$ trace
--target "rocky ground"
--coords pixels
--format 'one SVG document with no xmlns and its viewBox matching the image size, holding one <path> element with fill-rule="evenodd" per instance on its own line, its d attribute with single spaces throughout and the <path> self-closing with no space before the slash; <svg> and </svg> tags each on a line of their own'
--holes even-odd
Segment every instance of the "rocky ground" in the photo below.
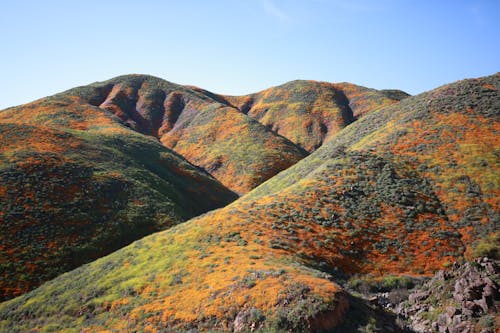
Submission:
<svg viewBox="0 0 500 333">
<path fill-rule="evenodd" d="M 408 300 L 396 306 L 395 310 L 397 314 L 407 320 L 408 326 L 415 331 L 424 333 L 431 332 L 456 333 L 477 332 L 498 332 L 500 318 L 497 312 L 500 308 L 498 287 L 499 277 L 498 264 L 487 258 L 481 258 L 460 265 L 456 263 L 448 271 L 440 271 L 420 288 L 410 294 Z"/>
<path fill-rule="evenodd" d="M 498 266 L 498 262 L 485 257 L 476 259 L 470 262 L 455 263 L 448 269 L 437 272 L 434 277 L 409 292 L 399 289 L 373 295 L 367 300 L 378 308 L 382 308 L 397 315 L 396 323 L 406 332 L 427 333 L 433 332 L 448 333 L 488 333 L 499 332 L 500 324 L 500 317 L 498 313 L 500 309 L 499 284 L 500 279 Z"/>
</svg>

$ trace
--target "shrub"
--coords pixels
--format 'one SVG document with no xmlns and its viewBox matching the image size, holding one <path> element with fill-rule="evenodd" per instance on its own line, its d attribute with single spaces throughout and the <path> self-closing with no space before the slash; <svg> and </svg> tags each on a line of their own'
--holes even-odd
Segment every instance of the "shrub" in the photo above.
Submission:
<svg viewBox="0 0 500 333">
<path fill-rule="evenodd" d="M 354 290 L 363 294 L 373 293 L 380 292 L 388 292 L 396 290 L 403 290 L 412 289 L 415 285 L 414 281 L 410 278 L 405 276 L 398 276 L 390 275 L 384 277 L 380 279 L 376 279 L 368 277 L 356 278 L 350 279 L 347 283 L 348 287 Z M 398 292 L 401 294 L 402 292 Z"/>
<path fill-rule="evenodd" d="M 500 256 L 500 232 L 496 232 L 478 241 L 475 245 L 471 250 L 471 254 L 473 258 L 482 257 L 488 257 L 496 260 L 500 259 L 499 254 Z"/>
</svg>

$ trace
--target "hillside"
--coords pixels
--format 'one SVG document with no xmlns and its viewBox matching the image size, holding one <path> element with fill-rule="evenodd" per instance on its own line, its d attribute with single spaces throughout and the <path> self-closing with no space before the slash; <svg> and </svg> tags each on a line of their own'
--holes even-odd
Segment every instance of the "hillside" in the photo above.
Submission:
<svg viewBox="0 0 500 333">
<path fill-rule="evenodd" d="M 499 219 L 498 201 L 500 184 L 499 177 L 498 140 L 500 103 L 498 97 L 498 83 L 500 75 L 496 74 L 490 77 L 472 80 L 466 80 L 444 86 L 423 94 L 405 99 L 395 106 L 381 109 L 367 115 L 345 130 L 317 152 L 254 190 L 246 199 L 252 199 L 284 191 L 293 185 L 297 185 L 333 164 L 332 157 L 344 156 L 344 152 L 382 158 L 394 167 L 400 166 L 405 170 L 412 173 L 427 185 L 440 204 L 443 212 L 448 223 L 460 232 L 466 244 L 469 244 L 479 236 L 494 231 Z M 407 203 L 407 210 L 419 210 L 416 200 L 425 192 L 419 189 L 415 194 L 405 194 L 395 199 Z M 353 167 L 365 169 L 369 167 L 369 163 L 354 163 Z M 356 182 L 355 187 L 362 187 L 364 182 Z M 390 179 L 398 179 L 392 175 Z"/>
<path fill-rule="evenodd" d="M 0 305 L 0 330 L 12 332 L 33 331 L 58 331 L 79 332 L 141 330 L 146 332 L 208 330 L 308 332 L 332 331 L 349 313 L 350 298 L 339 284 L 354 278 L 376 279 L 391 276 L 426 276 L 462 257 L 474 243 L 497 229 L 499 206 L 499 153 L 498 148 L 500 74 L 489 77 L 460 81 L 370 112 L 345 128 L 306 158 L 264 183 L 248 194 L 229 205 L 162 232 L 147 237 L 94 262 L 62 275 L 29 293 Z M 376 325 L 378 319 L 366 312 L 364 320 Z"/>
<path fill-rule="evenodd" d="M 166 228 L 205 212 L 225 205 L 238 197 L 209 175 L 189 163 L 183 158 L 153 140 L 121 126 L 107 113 L 94 107 L 74 106 L 62 99 L 47 99 L 0 112 L 0 217 L 0 299 L 7 299 L 27 291 L 64 272 L 109 253 L 143 236 Z"/>
<path fill-rule="evenodd" d="M 0 299 L 7 299 L 20 294 L 61 273 L 109 253 L 138 238 L 226 204 L 237 196 L 210 177 L 212 176 L 237 193 L 245 193 L 308 155 L 305 150 L 247 115 L 223 97 L 198 88 L 178 85 L 155 77 L 143 75 L 127 75 L 77 88 L 0 112 L 1 137 L 5 145 L 0 149 L 2 186 L 0 190 L 2 214 L 1 218 Z M 313 82 L 303 82 L 297 92 L 297 81 L 278 88 L 272 88 L 281 108 L 286 108 L 287 91 L 294 92 L 295 99 L 290 104 L 301 102 L 299 112 L 309 112 L 309 106 L 331 98 L 331 94 L 315 94 L 313 99 L 309 98 L 313 87 L 327 85 Z M 341 111 L 334 108 L 324 115 L 321 121 L 337 118 Z M 365 108 L 383 104 L 357 98 L 357 103 Z M 278 114 L 283 124 L 292 124 L 298 120 Z M 355 91 L 361 89 L 379 97 L 383 93 L 356 86 Z"/>
<path fill-rule="evenodd" d="M 292 165 L 307 155 L 305 151 L 285 138 L 274 133 L 264 126 L 248 117 L 213 94 L 205 91 L 200 92 L 190 87 L 181 86 L 155 77 L 143 75 L 129 75 L 115 78 L 107 81 L 73 89 L 61 94 L 66 97 L 78 98 L 78 105 L 92 105 L 111 112 L 124 124 L 140 133 L 155 137 L 165 146 L 175 151 L 195 165 L 201 167 L 230 189 L 238 193 L 244 193 L 255 187 L 284 169 Z"/>
<path fill-rule="evenodd" d="M 363 87 L 348 83 L 336 83 L 296 80 L 279 86 L 270 88 L 255 94 L 243 96 L 219 96 L 241 111 L 309 152 L 313 151 L 332 138 L 342 129 L 357 119 L 375 109 L 395 103 L 409 95 L 403 92 L 395 90 L 387 91 L 380 91 Z"/>
<path fill-rule="evenodd" d="M 251 95 L 236 97 L 218 95 L 196 87 L 178 85 L 155 77 L 143 75 L 127 75 L 67 91 L 56 97 L 77 99 L 77 105 L 92 105 L 111 112 L 125 125 L 141 133 L 155 137 L 164 145 L 180 154 L 193 164 L 204 169 L 230 189 L 240 194 L 244 194 L 281 171 L 293 165 L 358 117 L 372 110 L 395 102 L 407 95 L 401 92 L 392 94 L 349 84 L 334 84 L 311 81 L 295 81 Z"/>
</svg>

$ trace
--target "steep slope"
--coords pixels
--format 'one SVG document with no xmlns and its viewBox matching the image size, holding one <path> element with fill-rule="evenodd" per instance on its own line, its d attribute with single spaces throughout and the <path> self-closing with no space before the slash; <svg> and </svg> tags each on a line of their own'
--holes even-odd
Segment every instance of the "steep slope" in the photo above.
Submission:
<svg viewBox="0 0 500 333">
<path fill-rule="evenodd" d="M 1 151 L 3 184 L 1 189 L 3 214 L 2 218 L 1 299 L 17 295 L 60 273 L 118 248 L 139 237 L 227 203 L 235 196 L 171 152 L 160 148 L 154 138 L 211 174 L 231 189 L 240 193 L 250 190 L 307 155 L 306 151 L 243 113 L 225 98 L 198 88 L 177 85 L 154 77 L 142 75 L 128 75 L 74 89 L 27 104 L 0 112 L 0 123 L 5 144 Z M 329 98 L 335 104 L 343 94 L 324 83 L 296 81 L 254 96 L 256 103 L 252 108 L 271 101 L 268 96 L 281 107 L 287 107 L 286 98 L 291 94 L 296 97 L 289 103 L 300 106 L 293 110 L 315 114 Z M 341 85 L 348 93 L 351 105 L 369 110 L 388 102 L 380 92 L 348 84 Z M 350 106 L 337 104 L 323 114 L 320 120 L 325 123 L 340 116 Z M 132 188 L 131 182 L 143 186 L 145 201 L 123 192 Z M 277 113 L 274 118 L 289 129 L 298 119 Z M 140 210 L 130 223 L 128 210 Z M 177 180 L 177 175 L 190 178 L 187 184 Z M 152 138 L 135 135 L 123 126 Z M 167 218 L 161 217 L 172 209 L 176 212 Z M 175 202 L 171 208 L 164 206 L 165 202 Z M 132 200 L 136 203 L 132 208 L 128 203 Z M 109 228 L 108 223 L 116 223 L 115 227 Z M 149 216 L 141 221 L 147 210 Z M 198 186 L 191 183 L 200 179 Z"/>
<path fill-rule="evenodd" d="M 254 199 L 260 196 L 278 193 L 314 174 L 326 166 L 325 161 L 345 151 L 372 155 L 385 158 L 395 163 L 402 165 L 430 185 L 433 192 L 440 202 L 450 224 L 459 231 L 464 238 L 465 243 L 469 244 L 480 236 L 494 231 L 499 222 L 499 148 L 498 141 L 500 109 L 500 101 L 498 97 L 499 73 L 485 78 L 460 81 L 417 96 L 405 99 L 395 106 L 385 108 L 369 114 L 345 130 L 312 156 L 254 190 L 246 199 Z M 412 197 L 406 199 L 413 208 Z"/>
<path fill-rule="evenodd" d="M 0 239 L 0 299 L 12 298 L 64 272 L 102 256 L 148 234 L 171 226 L 205 212 L 225 205 L 235 199 L 236 195 L 210 176 L 154 140 L 123 127 L 108 113 L 96 107 L 76 105 L 63 99 L 46 99 L 38 102 L 0 112 Z"/>
<path fill-rule="evenodd" d="M 311 81 L 294 81 L 252 95 L 237 97 L 217 95 L 199 88 L 179 85 L 151 76 L 141 75 L 128 75 L 70 90 L 54 96 L 48 100 L 61 102 L 60 108 L 54 101 L 49 109 L 44 106 L 44 99 L 30 106 L 34 111 L 32 121 L 58 126 L 65 120 L 58 119 L 64 114 L 66 118 L 70 115 L 62 109 L 71 104 L 73 109 L 95 107 L 109 111 L 116 116 L 116 120 L 140 133 L 158 138 L 165 146 L 174 150 L 192 163 L 204 169 L 230 189 L 242 195 L 298 161 L 330 139 L 340 130 L 362 115 L 382 106 L 395 103 L 407 95 L 402 92 L 394 91 L 390 93 L 344 83 L 336 84 Z M 82 122 L 72 118 L 83 116 L 72 114 L 70 123 L 66 120 L 63 126 L 92 126 L 92 120 Z M 22 112 L 18 115 L 26 122 L 27 118 Z M 4 117 L 12 117 L 12 112 L 7 112 Z"/>
<path fill-rule="evenodd" d="M 192 163 L 204 169 L 233 191 L 244 194 L 280 171 L 292 165 L 307 155 L 305 151 L 283 137 L 274 133 L 264 126 L 248 117 L 213 94 L 190 87 L 180 86 L 154 77 L 142 75 L 128 75 L 82 87 L 73 89 L 60 95 L 66 98 L 77 98 L 79 105 L 92 105 L 111 112 L 119 118 L 121 122 L 138 132 L 158 138 L 165 146 L 174 150 Z"/>
<path fill-rule="evenodd" d="M 179 331 L 200 330 L 223 330 L 246 331 L 257 329 L 300 332 L 329 330 L 338 325 L 347 311 L 349 299 L 336 283 L 357 274 L 376 276 L 406 274 L 416 275 L 429 274 L 463 255 L 466 246 L 495 228 L 498 222 L 498 122 L 500 74 L 488 77 L 457 82 L 418 96 L 405 99 L 399 104 L 372 111 L 340 132 L 335 138 L 299 163 L 276 176 L 246 196 L 219 210 L 209 213 L 166 231 L 150 236 L 95 262 L 63 275 L 30 293 L 0 305 L 0 329 L 11 332 L 66 329 L 70 332 L 109 330 Z"/>
<path fill-rule="evenodd" d="M 375 109 L 395 103 L 409 95 L 398 90 L 388 91 L 379 91 L 347 83 L 332 83 L 312 81 L 296 80 L 279 86 L 270 88 L 258 93 L 245 96 L 219 96 L 246 114 L 281 135 L 282 135 L 309 152 L 313 151 L 332 138 L 342 129 L 360 117 Z"/>
</svg>

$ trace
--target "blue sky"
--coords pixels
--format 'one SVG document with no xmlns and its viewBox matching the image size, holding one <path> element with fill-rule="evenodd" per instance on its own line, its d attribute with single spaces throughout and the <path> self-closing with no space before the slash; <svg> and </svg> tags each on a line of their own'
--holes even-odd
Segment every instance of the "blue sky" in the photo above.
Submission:
<svg viewBox="0 0 500 333">
<path fill-rule="evenodd" d="M 77 86 L 129 73 L 142 73 L 155 75 L 176 83 L 196 85 L 215 92 L 229 94 L 246 94 L 295 79 L 309 79 L 336 82 L 346 81 L 374 88 L 397 88 L 416 94 L 459 79 L 492 74 L 500 70 L 500 0 L 381 0 L 377 1 L 359 0 L 156 0 L 84 0 L 46 1 L 8 0 L 0 2 L 0 109 L 26 102 Z"/>
</svg>

